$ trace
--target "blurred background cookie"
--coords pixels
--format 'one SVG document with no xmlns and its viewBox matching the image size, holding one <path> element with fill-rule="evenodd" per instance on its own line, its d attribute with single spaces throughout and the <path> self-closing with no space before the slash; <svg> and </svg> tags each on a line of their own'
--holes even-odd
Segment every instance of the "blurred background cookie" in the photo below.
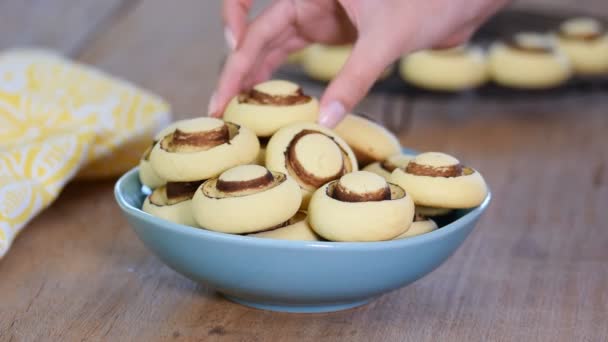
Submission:
<svg viewBox="0 0 608 342">
<path fill-rule="evenodd" d="M 399 71 L 402 78 L 407 82 L 421 88 L 426 89 L 440 91 L 460 91 L 477 87 L 485 83 L 487 79 L 487 66 L 485 53 L 480 47 L 474 46 L 460 46 L 455 48 L 440 50 L 426 50 L 413 53 L 402 58 L 400 64 Z"/>
<path fill-rule="evenodd" d="M 313 44 L 299 57 L 297 56 L 293 58 L 297 59 L 300 58 L 303 69 L 306 75 L 313 79 L 324 82 L 328 82 L 335 78 L 346 62 L 352 51 L 352 45 L 343 45 L 333 46 L 317 44 Z M 380 80 L 388 76 L 392 70 L 390 66 L 380 77 Z"/>
<path fill-rule="evenodd" d="M 571 76 L 571 68 L 567 57 L 557 48 L 553 39 L 547 35 L 536 33 L 520 33 L 515 35 L 508 40 L 495 42 L 490 48 L 489 57 L 490 74 L 494 82 L 503 86 L 524 89 L 543 89 L 556 87 L 564 83 Z"/>
<path fill-rule="evenodd" d="M 560 26 L 557 32 L 557 40 L 560 48 L 566 54 L 570 61 L 575 72 L 582 75 L 606 75 L 608 72 L 608 35 L 604 26 L 597 19 L 583 17 L 569 19 L 563 22 Z"/>
</svg>

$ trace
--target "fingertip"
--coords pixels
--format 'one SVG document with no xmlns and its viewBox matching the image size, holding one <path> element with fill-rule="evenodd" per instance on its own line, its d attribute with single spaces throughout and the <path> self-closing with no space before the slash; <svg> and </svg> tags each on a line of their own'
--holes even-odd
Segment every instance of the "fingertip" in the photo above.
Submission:
<svg viewBox="0 0 608 342">
<path fill-rule="evenodd" d="M 318 122 L 321 125 L 329 128 L 333 128 L 343 119 L 346 114 L 346 110 L 344 105 L 340 101 L 334 100 L 328 103 L 328 104 L 321 107 L 320 114 Z"/>
<path fill-rule="evenodd" d="M 217 99 L 216 92 L 213 92 L 213 93 L 210 98 L 208 105 L 208 111 L 207 109 L 208 116 L 213 117 L 219 117 L 218 112 L 217 103 Z"/>
</svg>

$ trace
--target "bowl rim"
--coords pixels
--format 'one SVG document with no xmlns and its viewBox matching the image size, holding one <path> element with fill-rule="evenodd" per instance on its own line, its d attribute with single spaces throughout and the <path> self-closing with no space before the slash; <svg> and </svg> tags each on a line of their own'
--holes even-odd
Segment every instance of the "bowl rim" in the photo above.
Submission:
<svg viewBox="0 0 608 342">
<path fill-rule="evenodd" d="M 254 246 L 292 249 L 337 250 L 376 250 L 397 249 L 413 245 L 419 245 L 441 239 L 450 234 L 466 227 L 479 217 L 488 207 L 492 196 L 490 190 L 482 203 L 460 218 L 431 232 L 405 239 L 369 242 L 342 242 L 320 241 L 299 241 L 272 239 L 224 233 L 184 225 L 164 220 L 147 213 L 142 210 L 131 205 L 127 200 L 123 192 L 124 184 L 136 178 L 139 183 L 137 166 L 122 175 L 115 184 L 114 189 L 115 199 L 122 211 L 144 222 L 149 227 L 158 227 L 175 233 L 222 242 L 244 244 Z"/>
</svg>

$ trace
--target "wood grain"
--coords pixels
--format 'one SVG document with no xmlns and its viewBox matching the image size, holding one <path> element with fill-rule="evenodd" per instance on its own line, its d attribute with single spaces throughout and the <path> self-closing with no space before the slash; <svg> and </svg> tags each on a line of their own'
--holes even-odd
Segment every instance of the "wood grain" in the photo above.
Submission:
<svg viewBox="0 0 608 342">
<path fill-rule="evenodd" d="M 587 92 L 572 96 L 557 98 L 482 99 L 471 96 L 452 99 L 419 99 L 414 101 L 382 95 L 369 96 L 359 107 L 361 111 L 406 122 L 400 136 L 403 144 L 422 150 L 441 150 L 453 153 L 485 174 L 494 194 L 493 203 L 477 229 L 456 254 L 443 266 L 417 283 L 384 296 L 365 307 L 330 314 L 298 315 L 259 311 L 228 302 L 214 292 L 175 273 L 146 250 L 127 225 L 113 199 L 111 182 L 69 184 L 57 202 L 29 225 L 0 264 L 0 341 L 64 340 L 289 341 L 313 340 L 334 341 L 608 341 L 608 235 L 607 231 L 608 169 L 606 94 Z M 170 1 L 148 0 L 124 8 L 109 19 L 109 29 L 94 29 L 84 20 L 65 25 L 90 33 L 82 48 L 74 49 L 83 39 L 69 35 L 35 39 L 76 53 L 79 58 L 158 92 L 174 104 L 178 118 L 203 114 L 224 52 L 218 3 L 195 0 Z M 44 35 L 47 23 L 14 41 L 20 43 Z M 599 11 L 608 11 L 605 1 L 586 1 Z M 25 5 L 14 5 L 25 19 L 32 20 Z M 18 32 L 21 24 L 0 22 L 0 26 Z M 0 9 L 17 1 L 0 0 Z M 60 7 L 68 1 L 51 1 Z M 318 94 L 322 89 L 309 88 Z"/>
</svg>

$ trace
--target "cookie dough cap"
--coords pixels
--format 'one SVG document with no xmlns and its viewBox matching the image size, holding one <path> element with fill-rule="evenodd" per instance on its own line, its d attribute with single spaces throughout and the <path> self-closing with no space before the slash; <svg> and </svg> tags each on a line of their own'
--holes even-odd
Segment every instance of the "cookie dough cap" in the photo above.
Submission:
<svg viewBox="0 0 608 342">
<path fill-rule="evenodd" d="M 287 174 L 295 180 L 302 189 L 305 207 L 312 192 L 327 182 L 337 179 L 347 173 L 358 169 L 356 157 L 348 145 L 332 131 L 319 125 L 311 123 L 298 123 L 282 128 L 269 141 L 266 152 L 266 165 L 269 169 Z"/>
<path fill-rule="evenodd" d="M 436 230 L 438 227 L 435 221 L 417 213 L 416 213 L 414 221 L 410 226 L 408 230 L 403 233 L 395 238 L 394 240 L 407 238 L 420 235 Z"/>
<path fill-rule="evenodd" d="M 256 232 L 272 229 L 285 223 L 297 212 L 301 202 L 301 192 L 296 182 L 280 172 L 272 172 L 259 165 L 243 165 L 227 170 L 217 178 L 206 181 L 196 192 L 193 199 L 194 219 L 204 228 L 215 231 L 238 234 Z"/>
<path fill-rule="evenodd" d="M 211 178 L 216 176 L 227 169 L 238 165 L 250 163 L 256 159 L 259 149 L 259 142 L 255 135 L 248 129 L 232 123 L 213 118 L 204 117 L 190 120 L 179 121 L 171 132 L 163 136 L 151 151 L 150 158 L 151 165 L 160 177 L 169 181 L 184 182 Z"/>
<path fill-rule="evenodd" d="M 591 75 L 604 74 L 608 73 L 608 35 L 605 29 L 599 21 L 591 18 L 573 18 L 562 23 L 557 34 L 558 42 L 560 48 L 569 58 L 576 73 L 586 75 Z"/>
<path fill-rule="evenodd" d="M 380 161 L 384 160 L 390 156 L 399 153 L 401 148 L 398 139 L 384 127 L 359 115 L 348 114 L 335 129 L 335 132 L 351 147 L 357 158 L 361 166 L 366 165 L 375 161 Z"/>
<path fill-rule="evenodd" d="M 372 172 L 381 176 L 387 180 L 389 180 L 392 172 L 397 168 L 405 168 L 410 161 L 414 159 L 415 155 L 403 154 L 397 154 L 389 157 L 385 160 L 381 162 L 377 162 L 370 164 L 362 170 Z"/>
<path fill-rule="evenodd" d="M 469 46 L 461 46 L 456 48 L 441 50 L 427 50 L 416 52 L 402 58 L 400 65 L 400 73 L 404 80 L 419 87 L 432 90 L 445 91 L 454 91 L 470 89 L 480 86 L 486 82 L 488 78 L 488 71 L 486 55 L 481 48 Z"/>
<path fill-rule="evenodd" d="M 257 85 L 252 89 L 233 98 L 229 103 L 224 114 L 224 119 L 244 126 L 250 129 L 259 137 L 269 137 L 282 127 L 295 122 L 315 122 L 318 116 L 319 108 L 318 101 L 313 97 L 304 94 L 297 84 L 281 80 L 272 80 Z"/>
<path fill-rule="evenodd" d="M 456 158 L 439 152 L 427 152 L 419 155 L 407 165 L 406 169 L 399 168 L 394 170 L 391 176 L 390 181 L 402 187 L 410 194 L 417 205 L 432 207 L 457 209 L 458 208 L 471 208 L 481 204 L 487 195 L 487 186 L 481 174 L 470 167 L 462 166 Z"/>
<path fill-rule="evenodd" d="M 319 241 L 320 237 L 312 230 L 307 220 L 307 213 L 304 211 L 298 211 L 286 224 L 286 226 L 254 234 L 249 234 L 249 236 L 264 238 L 288 240 L 301 241 Z"/>
<path fill-rule="evenodd" d="M 309 222 L 314 231 L 324 238 L 333 241 L 376 241 L 389 240 L 401 234 L 409 228 L 414 216 L 414 205 L 412 200 L 401 187 L 386 182 L 382 177 L 366 171 L 358 171 L 346 175 L 321 187 L 313 194 L 309 206 Z"/>
<path fill-rule="evenodd" d="M 175 223 L 196 227 L 199 227 L 192 215 L 192 198 L 191 194 L 181 194 L 177 196 L 167 196 L 167 186 L 162 186 L 155 189 L 145 200 L 142 207 L 143 211 L 155 216 Z"/>
<path fill-rule="evenodd" d="M 571 75 L 571 67 L 567 58 L 560 50 L 556 49 L 554 42 L 550 37 L 538 34 L 526 33 L 521 33 L 513 37 L 510 41 L 494 43 L 490 50 L 489 64 L 492 77 L 499 84 L 510 87 L 526 89 L 538 89 L 554 87 L 559 85 L 566 81 Z"/>
</svg>

